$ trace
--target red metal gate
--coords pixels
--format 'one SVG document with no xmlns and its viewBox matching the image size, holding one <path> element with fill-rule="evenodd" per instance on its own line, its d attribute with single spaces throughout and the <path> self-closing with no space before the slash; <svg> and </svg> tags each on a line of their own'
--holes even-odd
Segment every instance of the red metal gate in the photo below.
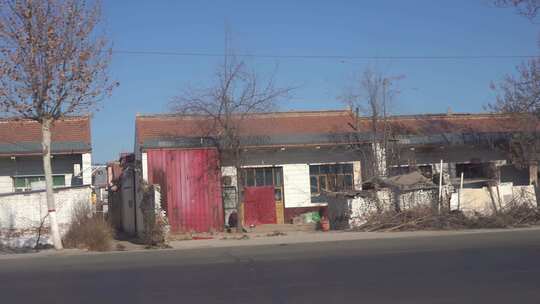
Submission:
<svg viewBox="0 0 540 304">
<path fill-rule="evenodd" d="M 277 223 L 276 218 L 276 207 L 274 195 L 274 187 L 270 186 L 263 187 L 246 187 L 244 194 L 244 211 L 245 209 L 244 221 L 246 225 L 273 224 Z"/>
<path fill-rule="evenodd" d="M 217 149 L 155 149 L 147 151 L 148 167 L 148 179 L 150 184 L 159 184 L 161 188 L 162 198 L 165 204 L 170 225 L 173 232 L 198 232 L 219 231 L 223 230 L 224 220 L 221 192 L 221 176 Z"/>
</svg>

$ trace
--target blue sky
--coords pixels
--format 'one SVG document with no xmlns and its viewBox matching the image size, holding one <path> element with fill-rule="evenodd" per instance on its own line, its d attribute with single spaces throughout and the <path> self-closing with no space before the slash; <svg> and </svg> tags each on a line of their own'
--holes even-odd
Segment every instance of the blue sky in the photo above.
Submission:
<svg viewBox="0 0 540 304">
<path fill-rule="evenodd" d="M 390 56 L 454 56 L 499 55 L 535 55 L 539 52 L 536 43 L 540 27 L 517 15 L 510 9 L 492 8 L 487 0 L 382 0 L 344 1 L 289 0 L 257 1 L 251 0 L 217 1 L 130 0 L 126 1 L 103 1 L 105 21 L 103 25 L 116 50 L 221 53 L 224 47 L 225 24 L 230 28 L 233 48 L 239 53 L 249 53 L 265 55 L 334 55 L 379 57 Z M 278 67 L 276 78 L 280 85 L 298 87 L 289 99 L 280 104 L 282 110 L 340 109 L 345 107 L 338 97 L 346 86 L 368 66 L 391 75 L 405 75 L 400 83 L 401 93 L 394 102 L 393 113 L 398 114 L 445 112 L 450 106 L 454 112 L 480 112 L 494 97 L 488 85 L 512 70 L 521 59 L 454 59 L 450 60 L 386 59 L 288 59 L 251 58 L 246 61 L 261 74 L 267 75 Z M 104 103 L 93 119 L 93 140 L 94 162 L 105 162 L 117 158 L 120 152 L 134 150 L 134 121 L 136 113 L 161 113 L 167 111 L 170 100 L 188 85 L 197 86 L 209 83 L 221 58 L 178 56 L 140 55 L 118 53 L 114 55 L 110 73 L 121 84 Z"/>
</svg>

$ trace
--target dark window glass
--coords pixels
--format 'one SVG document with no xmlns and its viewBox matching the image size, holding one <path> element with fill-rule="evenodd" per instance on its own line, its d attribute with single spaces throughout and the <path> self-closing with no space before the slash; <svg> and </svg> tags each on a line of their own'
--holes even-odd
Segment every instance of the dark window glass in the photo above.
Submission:
<svg viewBox="0 0 540 304">
<path fill-rule="evenodd" d="M 331 191 L 337 191 L 336 182 L 336 176 L 334 175 L 329 175 L 328 178 L 328 190 Z"/>
<path fill-rule="evenodd" d="M 345 189 L 352 190 L 353 188 L 353 176 L 351 175 L 345 175 L 344 178 L 345 185 Z"/>
<path fill-rule="evenodd" d="M 339 191 L 345 189 L 344 184 L 344 175 L 337 175 L 336 178 L 336 191 Z"/>
<path fill-rule="evenodd" d="M 65 186 L 65 175 L 60 175 L 58 176 L 53 176 L 53 186 L 56 187 L 61 187 Z"/>
<path fill-rule="evenodd" d="M 317 175 L 321 172 L 319 170 L 320 166 L 316 165 L 310 165 L 310 175 Z"/>
<path fill-rule="evenodd" d="M 265 185 L 268 186 L 272 186 L 274 184 L 273 177 L 273 168 L 266 168 L 264 169 L 265 177 Z"/>
<path fill-rule="evenodd" d="M 319 177 L 320 189 L 321 191 L 326 190 L 324 191 L 328 190 L 327 183 L 327 176 L 322 175 L 320 176 Z"/>
<path fill-rule="evenodd" d="M 274 185 L 281 186 L 282 184 L 282 169 L 280 168 L 274 168 Z"/>
<path fill-rule="evenodd" d="M 264 169 L 262 168 L 257 168 L 255 172 L 256 172 L 256 186 L 264 186 Z"/>
<path fill-rule="evenodd" d="M 317 176 L 311 176 L 310 179 L 311 193 L 318 193 L 318 181 Z"/>
<path fill-rule="evenodd" d="M 328 174 L 329 172 L 329 165 L 321 165 L 320 168 L 320 174 Z"/>
<path fill-rule="evenodd" d="M 255 185 L 254 172 L 255 171 L 251 169 L 247 169 L 246 172 L 247 176 L 246 177 L 246 183 L 248 187 L 256 186 Z"/>
<path fill-rule="evenodd" d="M 344 164 L 342 165 L 343 173 L 346 174 L 352 174 L 353 172 L 353 164 Z"/>
<path fill-rule="evenodd" d="M 276 188 L 274 191 L 275 195 L 275 201 L 282 201 L 282 192 L 280 188 Z"/>
</svg>

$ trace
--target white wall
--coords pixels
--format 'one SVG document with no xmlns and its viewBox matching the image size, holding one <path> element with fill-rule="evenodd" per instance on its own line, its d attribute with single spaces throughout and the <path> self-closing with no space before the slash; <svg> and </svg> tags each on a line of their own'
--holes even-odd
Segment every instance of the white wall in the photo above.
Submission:
<svg viewBox="0 0 540 304">
<path fill-rule="evenodd" d="M 354 161 L 353 164 L 353 169 L 354 189 L 357 190 L 362 190 L 362 185 L 361 166 L 361 162 L 359 161 Z"/>
<path fill-rule="evenodd" d="M 311 201 L 309 166 L 309 164 L 290 164 L 288 165 L 283 165 L 284 187 L 285 208 L 318 206 L 322 204 L 312 204 Z"/>
<path fill-rule="evenodd" d="M 13 181 L 11 177 L 9 176 L 0 176 L 0 193 L 8 193 L 13 192 Z"/>
<path fill-rule="evenodd" d="M 142 177 L 145 182 L 148 182 L 148 160 L 147 153 L 142 153 L 141 165 L 142 167 Z"/>
<path fill-rule="evenodd" d="M 92 167 L 91 169 L 92 162 L 91 153 L 84 153 L 86 154 L 82 154 L 82 169 L 81 167 L 83 178 L 83 185 L 91 185 L 92 181 Z"/>
<path fill-rule="evenodd" d="M 498 210 L 506 208 L 510 204 L 529 204 L 532 206 L 537 206 L 535 190 L 534 186 L 515 186 L 511 183 L 501 183 L 498 188 L 496 186 L 490 188 L 495 202 L 495 206 L 488 187 L 484 187 L 475 189 L 463 188 L 461 194 L 461 199 L 459 199 L 459 190 L 452 194 L 451 199 L 451 209 L 456 210 L 459 203 L 459 209 L 468 214 L 472 214 L 476 212 L 486 215 L 489 215 L 493 213 L 495 208 Z"/>
<path fill-rule="evenodd" d="M 22 247 L 29 245 L 33 246 L 32 237 L 36 236 L 36 230 L 47 213 L 46 196 L 44 191 L 39 192 L 8 194 L 0 195 L 0 242 L 11 246 Z M 55 195 L 57 215 L 61 233 L 65 232 L 69 226 L 74 206 L 80 203 L 90 204 L 91 187 L 77 187 L 75 188 L 63 189 L 55 191 Z M 17 233 L 18 238 L 5 238 L 8 231 Z M 48 239 L 48 235 L 44 235 L 44 243 L 50 243 Z M 44 226 L 49 227 L 48 220 L 45 218 Z"/>
</svg>

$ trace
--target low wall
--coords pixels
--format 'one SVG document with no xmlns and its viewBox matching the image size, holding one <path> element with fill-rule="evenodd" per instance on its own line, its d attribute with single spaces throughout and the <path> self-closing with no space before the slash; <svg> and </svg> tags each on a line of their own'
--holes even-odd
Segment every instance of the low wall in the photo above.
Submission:
<svg viewBox="0 0 540 304">
<path fill-rule="evenodd" d="M 496 211 L 502 210 L 513 204 L 529 204 L 533 206 L 537 206 L 534 186 L 515 186 L 511 183 L 503 183 L 498 186 L 486 187 L 475 189 L 468 189 L 466 188 L 461 190 L 461 198 L 459 198 L 459 191 L 452 194 L 451 203 L 451 210 L 460 210 L 467 214 L 479 213 L 484 215 L 488 215 L 492 214 Z"/>
<path fill-rule="evenodd" d="M 42 226 L 45 234 L 41 236 L 41 244 L 51 244 L 48 234 L 48 230 L 49 224 L 47 214 L 46 194 L 45 191 L 33 191 L 31 192 L 4 194 L 0 194 L 0 243 L 12 247 L 33 247 L 36 241 L 38 229 Z M 76 204 L 81 203 L 91 204 L 91 190 L 90 186 L 64 188 L 55 190 L 55 197 L 58 223 L 59 223 L 61 233 L 65 233 L 70 223 L 73 209 Z"/>
</svg>

